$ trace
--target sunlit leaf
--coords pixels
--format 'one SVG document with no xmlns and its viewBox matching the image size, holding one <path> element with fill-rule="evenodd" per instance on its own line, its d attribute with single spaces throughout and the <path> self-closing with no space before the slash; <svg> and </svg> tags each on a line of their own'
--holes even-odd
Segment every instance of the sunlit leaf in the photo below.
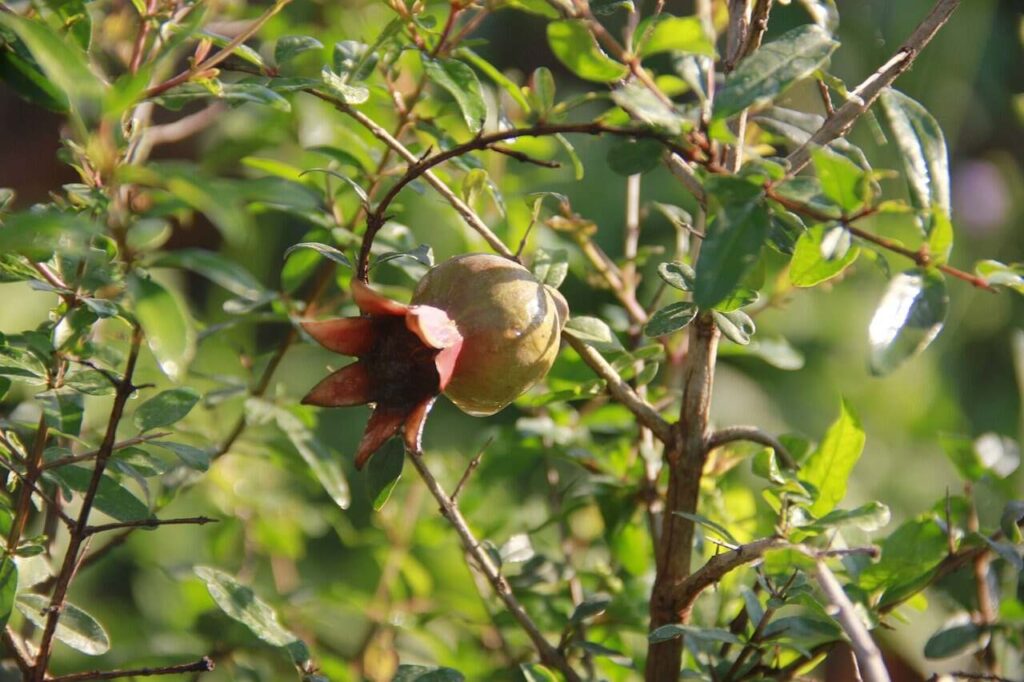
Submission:
<svg viewBox="0 0 1024 682">
<path fill-rule="evenodd" d="M 73 604 L 65 603 L 54 634 L 57 640 L 82 653 L 92 656 L 102 655 L 110 649 L 110 640 L 104 629 L 92 616 Z M 49 612 L 50 602 L 48 598 L 37 594 L 23 593 L 17 596 L 17 609 L 34 625 L 41 629 L 45 627 Z"/>
<path fill-rule="evenodd" d="M 424 56 L 423 61 L 424 72 L 431 81 L 445 90 L 454 98 L 460 109 L 467 127 L 474 133 L 478 132 L 482 127 L 487 115 L 487 109 L 480 84 L 474 71 L 466 64 L 456 59 L 432 59 Z"/>
<path fill-rule="evenodd" d="M 699 18 L 695 16 L 685 17 L 664 16 L 654 22 L 653 29 L 647 34 L 649 22 L 641 22 L 637 29 L 637 35 L 648 35 L 647 39 L 639 45 L 638 52 L 645 57 L 662 52 L 675 51 L 711 56 L 715 55 L 714 43 L 707 35 Z"/>
<path fill-rule="evenodd" d="M 821 148 L 812 149 L 812 161 L 825 195 L 843 210 L 844 214 L 849 215 L 855 212 L 866 204 L 870 198 L 868 188 L 867 176 L 864 171 L 850 160 Z"/>
<path fill-rule="evenodd" d="M 924 350 L 941 331 L 947 311 L 949 301 L 944 280 L 939 273 L 931 271 L 912 270 L 900 274 L 892 279 L 869 325 L 870 367 L 873 374 L 880 375 L 889 373 L 909 358 Z"/>
<path fill-rule="evenodd" d="M 865 442 L 865 435 L 858 419 L 852 412 L 846 402 L 842 400 L 839 418 L 828 428 L 824 438 L 818 447 L 808 458 L 801 469 L 800 478 L 815 487 L 818 492 L 817 497 L 810 509 L 811 513 L 820 518 L 832 511 L 845 496 L 849 477 L 863 450 Z"/>
<path fill-rule="evenodd" d="M 615 81 L 624 77 L 629 70 L 626 66 L 610 58 L 599 46 L 584 22 L 577 20 L 561 20 L 550 22 L 547 26 L 548 43 L 556 57 L 575 75 L 585 80 L 603 83 Z"/>
<path fill-rule="evenodd" d="M 569 334 L 601 351 L 611 352 L 624 350 L 621 342 L 606 322 L 594 317 L 584 316 L 574 317 L 570 318 L 565 325 L 564 332 Z"/>
<path fill-rule="evenodd" d="M 84 400 L 82 394 L 68 388 L 53 389 L 37 394 L 36 399 L 42 404 L 44 416 L 49 427 L 59 432 L 73 436 L 78 436 L 81 430 L 84 408 Z"/>
<path fill-rule="evenodd" d="M 18 572 L 17 565 L 12 557 L 7 556 L 0 560 L 0 627 L 6 627 L 14 606 L 17 589 L 18 579 Z"/>
<path fill-rule="evenodd" d="M 311 36 L 294 35 L 280 37 L 275 45 L 274 54 L 274 58 L 277 65 L 282 66 L 287 64 L 302 54 L 313 51 L 318 51 L 323 49 L 323 44 L 317 39 Z"/>
<path fill-rule="evenodd" d="M 497 68 L 467 47 L 461 47 L 456 51 L 456 55 L 478 69 L 485 75 L 504 90 L 525 112 L 531 112 L 531 107 L 521 88 Z"/>
<path fill-rule="evenodd" d="M 790 282 L 796 287 L 811 287 L 837 276 L 856 260 L 860 254 L 860 248 L 852 245 L 842 257 L 830 260 L 824 257 L 822 245 L 826 234 L 825 225 L 816 225 L 803 232 L 797 240 L 789 271 Z"/>
</svg>

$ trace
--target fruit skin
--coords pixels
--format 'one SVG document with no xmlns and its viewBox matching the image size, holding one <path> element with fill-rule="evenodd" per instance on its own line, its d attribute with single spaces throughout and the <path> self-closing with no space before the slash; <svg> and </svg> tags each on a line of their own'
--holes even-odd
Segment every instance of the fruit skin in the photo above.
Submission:
<svg viewBox="0 0 1024 682">
<path fill-rule="evenodd" d="M 456 325 L 464 340 L 450 380 L 443 393 L 463 411 L 475 416 L 487 416 L 499 411 L 545 376 L 554 362 L 559 348 L 561 330 L 569 309 L 561 294 L 539 282 L 525 267 L 505 258 L 488 254 L 466 254 L 447 260 L 431 269 L 419 283 L 412 297 L 412 306 L 426 305 L 443 310 Z"/>
</svg>

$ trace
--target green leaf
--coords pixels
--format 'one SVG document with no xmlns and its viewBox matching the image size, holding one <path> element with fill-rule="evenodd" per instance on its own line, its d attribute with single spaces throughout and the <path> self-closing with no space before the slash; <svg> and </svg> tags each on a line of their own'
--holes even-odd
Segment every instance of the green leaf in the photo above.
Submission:
<svg viewBox="0 0 1024 682">
<path fill-rule="evenodd" d="M 322 50 L 324 45 L 318 40 L 311 36 L 291 35 L 281 37 L 277 42 L 275 46 L 274 55 L 275 62 L 279 67 L 287 64 L 306 52 Z"/>
<path fill-rule="evenodd" d="M 391 682 L 464 682 L 465 677 L 455 669 L 445 667 L 414 665 L 404 664 L 399 666 Z"/>
<path fill-rule="evenodd" d="M 950 212 L 950 185 L 947 147 L 941 128 L 937 122 L 923 106 L 906 95 L 887 87 L 879 96 L 879 102 L 899 151 L 910 192 L 911 205 L 920 210 L 929 210 L 936 206 L 947 218 Z"/>
<path fill-rule="evenodd" d="M 507 93 L 520 107 L 524 112 L 529 113 L 532 109 L 521 88 L 514 82 L 486 60 L 467 47 L 461 47 L 456 50 L 456 55 L 468 62 L 479 70 Z"/>
<path fill-rule="evenodd" d="M 353 266 L 350 260 L 339 250 L 334 247 L 325 244 L 313 242 L 304 242 L 295 244 L 287 249 L 284 254 L 284 259 L 288 259 L 291 254 L 300 249 L 311 249 L 323 256 L 339 264 L 352 268 Z"/>
<path fill-rule="evenodd" d="M 175 251 L 162 253 L 149 265 L 153 267 L 166 267 L 187 269 L 210 280 L 236 295 L 252 300 L 257 300 L 267 292 L 264 286 L 245 268 L 239 264 L 225 258 L 216 252 L 203 249 L 183 249 Z"/>
<path fill-rule="evenodd" d="M 831 38 L 827 32 L 815 25 L 805 25 L 793 29 L 785 33 L 776 40 L 765 44 L 741 62 L 737 68 L 727 78 L 725 84 L 715 98 L 714 117 L 720 119 L 728 118 L 754 105 L 771 102 L 797 81 L 809 76 L 822 66 L 839 44 Z"/>
<path fill-rule="evenodd" d="M 69 107 L 67 98 L 63 91 L 45 75 L 25 44 L 14 35 L 0 32 L 0 45 L 7 43 L 0 51 L 0 80 L 26 101 L 51 111 L 61 113 L 67 113 Z"/>
<path fill-rule="evenodd" d="M 747 346 L 728 344 L 722 344 L 719 348 L 719 357 L 755 357 L 778 369 L 792 371 L 802 369 L 805 363 L 803 354 L 789 343 L 786 339 L 779 337 L 775 338 L 752 340 Z"/>
<path fill-rule="evenodd" d="M 363 81 L 372 74 L 378 60 L 376 53 L 366 44 L 353 40 L 345 40 L 336 43 L 333 52 L 333 61 L 334 71 L 347 81 Z"/>
<path fill-rule="evenodd" d="M 153 440 L 149 442 L 152 445 L 168 450 L 174 454 L 188 467 L 204 472 L 208 470 L 212 456 L 210 452 L 190 445 L 174 442 Z"/>
<path fill-rule="evenodd" d="M 849 215 L 866 205 L 870 198 L 866 173 L 849 159 L 821 148 L 814 148 L 812 152 L 812 161 L 823 191 L 824 195 L 843 210 L 844 215 Z"/>
<path fill-rule="evenodd" d="M 800 528 L 808 528 L 825 529 L 852 526 L 866 532 L 872 532 L 886 526 L 892 517 L 887 505 L 877 502 L 870 502 L 852 510 L 833 510 L 809 526 L 804 526 Z"/>
<path fill-rule="evenodd" d="M 598 318 L 586 316 L 570 317 L 565 325 L 564 332 L 569 334 L 600 351 L 609 352 L 623 351 L 623 347 L 620 341 L 608 324 Z"/>
<path fill-rule="evenodd" d="M 534 258 L 532 270 L 535 277 L 543 284 L 557 289 L 564 281 L 568 273 L 568 251 L 564 249 L 556 249 L 550 250 L 538 249 Z"/>
<path fill-rule="evenodd" d="M 673 135 L 679 134 L 685 126 L 693 124 L 684 118 L 669 105 L 656 96 L 651 90 L 633 80 L 620 87 L 616 87 L 611 94 L 612 100 L 636 120 Z"/>
<path fill-rule="evenodd" d="M 74 41 L 81 50 L 87 51 L 90 47 L 92 27 L 91 18 L 86 7 L 84 0 L 46 0 L 45 4 L 52 14 L 50 22 L 54 29 L 66 32 Z"/>
<path fill-rule="evenodd" d="M 99 103 L 103 90 L 101 82 L 89 67 L 89 57 L 75 44 L 66 40 L 41 21 L 23 18 L 14 13 L 0 12 L 0 27 L 10 30 L 26 45 L 32 56 L 52 83 L 69 99 L 71 108 L 79 114 L 88 118 L 97 114 L 100 110 Z"/>
<path fill-rule="evenodd" d="M 690 292 L 693 290 L 695 281 L 695 273 L 692 267 L 688 264 L 677 262 L 662 263 L 658 267 L 658 274 L 665 283 L 672 287 L 685 292 Z"/>
<path fill-rule="evenodd" d="M 572 624 L 577 625 L 593 618 L 605 612 L 607 608 L 612 602 L 612 598 L 606 595 L 595 595 L 581 601 L 574 609 L 569 621 Z"/>
<path fill-rule="evenodd" d="M 932 635 L 925 644 L 924 653 L 925 657 L 932 660 L 952 657 L 958 655 L 976 651 L 984 645 L 984 640 L 987 633 L 986 629 L 974 623 L 969 623 L 943 629 Z"/>
<path fill-rule="evenodd" d="M 100 624 L 90 615 L 73 604 L 65 603 L 54 634 L 57 640 L 86 655 L 97 656 L 104 654 L 110 649 L 109 637 Z M 17 598 L 17 609 L 34 625 L 39 628 L 45 628 L 51 600 L 41 595 L 23 592 Z"/>
<path fill-rule="evenodd" d="M 933 207 L 930 216 L 930 225 L 928 231 L 927 246 L 930 259 L 929 265 L 935 266 L 947 263 L 954 243 L 954 237 L 953 226 L 948 214 Z"/>
<path fill-rule="evenodd" d="M 18 574 L 17 565 L 12 557 L 6 556 L 0 559 L 0 628 L 5 627 L 9 619 L 13 609 L 17 592 Z"/>
<path fill-rule="evenodd" d="M 852 245 L 841 258 L 829 260 L 824 257 L 822 246 L 827 228 L 823 225 L 815 225 L 800 235 L 797 240 L 789 271 L 790 282 L 796 287 L 811 287 L 837 276 L 857 259 L 860 254 L 860 248 Z"/>
<path fill-rule="evenodd" d="M 944 280 L 940 273 L 933 271 L 912 270 L 900 274 L 892 279 L 869 325 L 870 367 L 873 374 L 882 375 L 889 373 L 909 358 L 923 351 L 934 339 L 942 329 L 949 301 Z"/>
<path fill-rule="evenodd" d="M 741 308 L 754 303 L 759 299 L 759 293 L 754 289 L 743 287 L 736 289 L 726 298 L 717 304 L 714 309 L 720 312 L 725 313 L 735 311 Z"/>
<path fill-rule="evenodd" d="M 252 103 L 266 106 L 284 112 L 290 111 L 291 106 L 288 100 L 273 90 L 259 83 L 251 82 L 221 83 L 217 80 L 206 83 L 185 83 L 169 90 L 152 100 L 169 110 L 177 110 L 194 101 L 211 98 L 223 100 L 233 106 Z"/>
<path fill-rule="evenodd" d="M 242 584 L 229 574 L 215 568 L 204 566 L 195 566 L 194 573 L 205 583 L 209 593 L 217 605 L 227 616 L 244 625 L 259 639 L 273 646 L 282 647 L 296 663 L 309 659 L 308 651 L 303 643 L 295 635 L 280 624 L 273 608 L 259 598 L 251 588 Z"/>
<path fill-rule="evenodd" d="M 421 244 L 414 249 L 400 252 L 385 252 L 376 257 L 371 268 L 384 263 L 404 259 L 412 260 L 426 267 L 433 267 L 435 263 L 433 249 L 429 245 Z"/>
<path fill-rule="evenodd" d="M 551 111 L 555 103 L 556 86 L 553 75 L 547 67 L 541 66 L 534 70 L 529 79 L 527 90 L 532 104 L 539 116 L 546 117 Z"/>
<path fill-rule="evenodd" d="M 15 214 L 5 218 L 4 223 L 0 228 L 0 253 L 20 254 L 34 262 L 41 262 L 49 259 L 58 248 L 65 255 L 73 255 L 85 252 L 88 244 L 88 233 L 92 226 L 77 215 L 50 210 L 42 210 Z"/>
<path fill-rule="evenodd" d="M 728 312 L 721 312 L 713 310 L 712 315 L 716 325 L 725 337 L 738 344 L 744 346 L 750 343 L 750 337 L 755 333 L 756 329 L 754 322 L 747 314 L 740 310 L 735 310 Z"/>
<path fill-rule="evenodd" d="M 585 80 L 602 83 L 606 83 L 619 80 L 628 73 L 628 67 L 611 59 L 600 47 L 584 22 L 577 20 L 561 20 L 550 22 L 547 26 L 547 38 L 552 51 L 562 64 L 577 76 Z"/>
<path fill-rule="evenodd" d="M 347 83 L 343 78 L 335 74 L 329 67 L 324 66 L 321 71 L 321 79 L 323 83 L 331 93 L 337 96 L 344 102 L 348 104 L 355 105 L 361 104 L 365 102 L 369 99 L 369 89 L 363 86 L 354 86 Z"/>
<path fill-rule="evenodd" d="M 859 421 L 844 400 L 841 404 L 840 414 L 836 421 L 830 426 L 823 440 L 816 450 L 809 456 L 800 472 L 800 479 L 816 487 L 819 494 L 810 509 L 813 515 L 819 518 L 831 512 L 841 500 L 845 497 L 848 479 L 863 450 L 865 439 L 865 435 Z"/>
<path fill-rule="evenodd" d="M 249 399 L 246 404 L 247 413 L 255 412 L 273 418 L 310 468 L 325 490 L 340 508 L 346 509 L 350 502 L 350 493 L 347 481 L 341 468 L 339 458 L 326 448 L 294 411 L 287 410 L 258 399 Z"/>
<path fill-rule="evenodd" d="M 487 110 L 480 83 L 471 67 L 457 59 L 433 59 L 423 56 L 423 64 L 425 75 L 433 82 L 445 90 L 454 98 L 460 109 L 468 129 L 473 133 L 480 132 L 487 115 Z"/>
<path fill-rule="evenodd" d="M 105 473 L 101 478 L 94 501 L 94 508 L 120 522 L 137 521 L 153 517 L 149 508 L 128 489 Z M 92 469 L 76 466 L 66 466 L 53 471 L 53 475 L 73 491 L 84 494 L 88 491 L 93 473 Z"/>
<path fill-rule="evenodd" d="M 664 153 L 664 147 L 659 141 L 647 138 L 634 140 L 626 138 L 617 138 L 609 146 L 607 154 L 607 162 L 612 171 L 620 175 L 626 176 L 645 173 L 658 166 Z"/>
<path fill-rule="evenodd" d="M 743 642 L 734 634 L 721 628 L 705 628 L 692 625 L 670 624 L 656 628 L 648 634 L 648 642 L 657 643 L 671 640 L 683 636 L 704 642 L 733 644 L 742 646 Z"/>
<path fill-rule="evenodd" d="M 128 292 L 133 305 L 133 311 L 145 334 L 147 343 L 163 372 L 173 380 L 181 380 L 195 352 L 195 335 L 189 318 L 177 298 L 153 279 L 145 279 L 133 273 L 127 278 Z"/>
<path fill-rule="evenodd" d="M 1024 264 L 1013 263 L 1008 265 L 994 260 L 984 260 L 977 263 L 975 267 L 976 273 L 990 285 L 1006 287 L 1024 295 Z"/>
<path fill-rule="evenodd" d="M 96 370 L 83 370 L 66 375 L 64 381 L 65 386 L 69 387 L 84 394 L 97 396 L 108 395 L 114 392 L 115 388 L 108 377 L 102 373 Z"/>
<path fill-rule="evenodd" d="M 45 391 L 36 395 L 36 399 L 42 404 L 45 421 L 49 427 L 61 433 L 73 436 L 78 436 L 81 430 L 84 408 L 84 400 L 82 394 L 68 388 L 62 388 Z"/>
<path fill-rule="evenodd" d="M 405 459 L 404 445 L 396 439 L 390 439 L 381 449 L 367 464 L 366 481 L 370 500 L 375 511 L 380 511 L 388 500 L 401 477 Z"/>
<path fill-rule="evenodd" d="M 768 233 L 769 217 L 760 187 L 742 179 L 722 176 L 714 178 L 706 184 L 715 211 L 702 244 L 701 256 L 696 267 L 694 300 L 701 309 L 710 309 L 730 296 L 757 261 Z"/>
<path fill-rule="evenodd" d="M 685 328 L 697 316 L 698 308 L 693 302 L 678 302 L 669 304 L 656 311 L 650 318 L 644 328 L 644 334 L 649 337 L 656 337 L 670 334 Z"/>
<path fill-rule="evenodd" d="M 880 560 L 866 567 L 858 578 L 858 583 L 864 590 L 873 591 L 879 588 L 895 589 L 926 574 L 940 562 L 947 554 L 947 536 L 939 524 L 929 517 L 907 520 L 882 542 Z"/>
<path fill-rule="evenodd" d="M 638 53 L 645 57 L 663 52 L 674 51 L 705 55 L 711 57 L 715 56 L 715 47 L 713 41 L 707 36 L 699 19 L 695 16 L 685 17 L 663 16 L 654 25 L 647 38 L 638 48 Z M 644 35 L 647 31 L 648 22 L 641 22 L 637 29 L 637 35 Z"/>
<path fill-rule="evenodd" d="M 671 512 L 676 515 L 701 525 L 718 535 L 731 545 L 736 546 L 740 544 L 732 534 L 723 526 L 699 514 L 679 511 Z"/>
<path fill-rule="evenodd" d="M 133 421 L 140 431 L 145 431 L 160 427 L 166 427 L 174 424 L 184 418 L 200 400 L 200 396 L 194 389 L 187 387 L 183 387 L 163 391 L 138 407 L 134 412 Z"/>
</svg>

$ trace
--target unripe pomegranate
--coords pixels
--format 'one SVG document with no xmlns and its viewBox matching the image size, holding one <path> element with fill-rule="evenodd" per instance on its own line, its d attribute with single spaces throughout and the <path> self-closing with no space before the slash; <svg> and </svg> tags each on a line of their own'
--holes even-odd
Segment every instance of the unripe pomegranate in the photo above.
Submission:
<svg viewBox="0 0 1024 682">
<path fill-rule="evenodd" d="M 557 355 L 561 329 L 568 314 L 567 303 L 558 292 L 538 282 L 528 270 L 508 259 L 486 254 L 469 254 L 449 259 L 430 270 L 417 286 L 410 306 L 385 298 L 358 280 L 352 283 L 353 298 L 364 316 L 303 323 L 304 329 L 324 347 L 343 354 L 357 356 L 359 360 L 324 379 L 302 400 L 306 404 L 341 406 L 376 403 L 356 455 L 355 466 L 360 469 L 374 452 L 402 427 L 407 448 L 417 453 L 425 419 L 438 394 L 443 391 L 461 410 L 478 417 L 497 413 L 547 374 Z"/>
</svg>

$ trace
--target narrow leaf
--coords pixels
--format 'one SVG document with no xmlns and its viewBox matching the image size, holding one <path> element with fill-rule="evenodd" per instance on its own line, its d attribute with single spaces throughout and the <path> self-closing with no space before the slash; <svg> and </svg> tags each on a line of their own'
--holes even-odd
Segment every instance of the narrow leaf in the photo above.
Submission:
<svg viewBox="0 0 1024 682">
<path fill-rule="evenodd" d="M 930 271 L 912 270 L 900 274 L 892 279 L 869 325 L 870 367 L 873 374 L 882 375 L 889 373 L 909 358 L 924 350 L 934 339 L 942 329 L 949 302 L 944 280 L 940 273 Z"/>
<path fill-rule="evenodd" d="M 696 316 L 699 310 L 695 304 L 690 302 L 678 302 L 669 304 L 658 310 L 651 316 L 644 328 L 644 334 L 649 337 L 656 337 L 670 334 L 685 328 Z"/>
<path fill-rule="evenodd" d="M 90 615 L 73 604 L 66 603 L 54 634 L 57 640 L 86 655 L 97 656 L 104 654 L 110 649 L 109 637 L 101 625 Z M 50 603 L 49 599 L 41 595 L 29 593 L 21 593 L 16 600 L 18 609 L 35 627 L 44 628 L 48 617 Z"/>
</svg>

